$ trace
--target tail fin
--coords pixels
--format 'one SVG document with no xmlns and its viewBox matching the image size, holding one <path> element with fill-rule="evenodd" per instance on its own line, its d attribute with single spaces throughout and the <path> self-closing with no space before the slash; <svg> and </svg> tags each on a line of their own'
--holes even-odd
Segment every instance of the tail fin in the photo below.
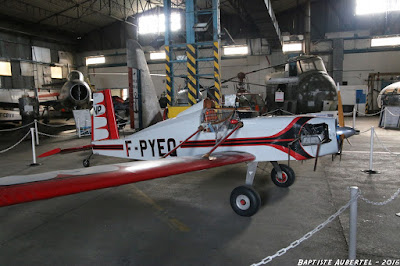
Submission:
<svg viewBox="0 0 400 266">
<path fill-rule="evenodd" d="M 117 128 L 114 110 L 113 104 L 112 102 L 111 91 L 108 89 L 93 94 L 93 105 L 94 113 L 92 117 L 92 141 L 96 141 L 110 139 L 119 139 L 119 134 Z"/>
</svg>

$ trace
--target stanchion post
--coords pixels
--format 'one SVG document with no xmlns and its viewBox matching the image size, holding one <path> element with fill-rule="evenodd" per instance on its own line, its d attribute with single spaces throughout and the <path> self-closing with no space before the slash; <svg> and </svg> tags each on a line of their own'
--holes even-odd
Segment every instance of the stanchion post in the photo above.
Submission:
<svg viewBox="0 0 400 266">
<path fill-rule="evenodd" d="M 357 108 L 355 103 L 353 110 L 353 129 L 357 128 L 356 127 L 356 120 Z"/>
<path fill-rule="evenodd" d="M 357 204 L 358 188 L 357 186 L 353 186 L 351 187 L 350 188 L 350 194 L 352 202 L 351 201 L 350 208 L 349 229 L 349 259 L 351 260 L 355 260 L 356 258 L 357 235 Z"/>
<path fill-rule="evenodd" d="M 370 152 L 369 165 L 369 169 L 367 170 L 362 170 L 362 172 L 369 174 L 379 174 L 379 172 L 374 170 L 373 169 L 373 159 L 374 141 L 374 135 L 375 135 L 374 131 L 374 127 L 372 125 L 370 132 L 371 130 L 370 145 Z"/>
<path fill-rule="evenodd" d="M 32 147 L 32 152 L 33 160 L 32 164 L 29 165 L 31 166 L 35 166 L 40 165 L 36 162 L 36 158 L 35 143 L 35 130 L 34 128 L 30 128 L 31 133 Z"/>
<path fill-rule="evenodd" d="M 35 130 L 36 144 L 37 145 L 39 145 L 39 141 L 38 126 L 37 119 L 35 119 L 34 122 Z"/>
<path fill-rule="evenodd" d="M 372 125 L 371 129 L 370 146 L 370 153 L 369 170 L 372 171 L 373 169 L 373 158 L 374 142 L 374 128 Z"/>
</svg>

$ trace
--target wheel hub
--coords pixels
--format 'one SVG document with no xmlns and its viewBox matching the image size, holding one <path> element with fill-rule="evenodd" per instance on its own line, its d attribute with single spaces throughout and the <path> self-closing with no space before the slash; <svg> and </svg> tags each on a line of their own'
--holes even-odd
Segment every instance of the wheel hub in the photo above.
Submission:
<svg viewBox="0 0 400 266">
<path fill-rule="evenodd" d="M 237 196 L 236 200 L 236 204 L 238 208 L 242 210 L 246 210 L 250 208 L 250 199 L 245 195 L 241 195 Z"/>
<path fill-rule="evenodd" d="M 285 183 L 287 180 L 287 176 L 285 172 L 282 172 L 282 178 L 281 180 L 277 174 L 276 176 L 276 180 L 280 183 Z"/>
</svg>

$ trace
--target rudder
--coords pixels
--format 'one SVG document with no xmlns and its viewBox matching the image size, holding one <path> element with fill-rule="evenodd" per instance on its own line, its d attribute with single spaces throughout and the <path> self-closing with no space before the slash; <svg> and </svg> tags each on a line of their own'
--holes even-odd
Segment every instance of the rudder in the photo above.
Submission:
<svg viewBox="0 0 400 266">
<path fill-rule="evenodd" d="M 92 141 L 97 141 L 111 139 L 119 139 L 119 135 L 116 123 L 115 114 L 113 105 L 112 101 L 111 90 L 107 89 L 93 94 L 93 108 L 94 112 L 92 118 Z"/>
</svg>

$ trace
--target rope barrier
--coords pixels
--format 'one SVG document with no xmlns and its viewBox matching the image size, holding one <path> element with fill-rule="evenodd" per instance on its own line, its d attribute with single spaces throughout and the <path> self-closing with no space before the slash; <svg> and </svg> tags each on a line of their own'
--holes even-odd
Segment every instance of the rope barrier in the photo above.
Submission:
<svg viewBox="0 0 400 266">
<path fill-rule="evenodd" d="M 29 131 L 28 131 L 25 136 L 21 139 L 15 144 L 11 146 L 10 147 L 0 151 L 0 155 L 2 153 L 4 153 L 12 149 L 18 145 L 30 134 L 32 133 Z"/>
<path fill-rule="evenodd" d="M 379 112 L 371 114 L 367 114 L 359 111 L 357 109 L 357 113 L 358 113 L 365 116 L 374 116 L 383 112 L 383 110 L 380 110 Z"/>
<path fill-rule="evenodd" d="M 295 114 L 282 109 L 275 109 L 275 110 L 267 112 L 268 113 L 263 114 L 263 116 L 270 114 L 277 113 L 277 112 L 281 112 L 292 115 L 297 115 Z"/>
<path fill-rule="evenodd" d="M 72 126 L 67 124 L 59 125 L 52 125 L 43 123 L 39 121 L 36 123 L 38 123 L 45 126 L 52 127 L 57 127 L 55 128 L 59 127 L 68 126 Z"/>
<path fill-rule="evenodd" d="M 40 135 L 41 135 L 49 137 L 61 138 L 66 137 L 70 137 L 75 136 L 75 132 L 72 136 L 72 134 L 70 135 L 53 135 L 40 132 L 37 133 Z"/>
<path fill-rule="evenodd" d="M 362 134 L 370 131 L 372 129 L 370 128 L 364 131 L 362 131 L 358 134 Z"/>
<path fill-rule="evenodd" d="M 20 127 L 9 129 L 4 129 L 0 130 L 0 132 L 15 131 L 29 126 L 33 124 L 35 122 L 31 122 L 31 123 L 24 125 Z"/>
<path fill-rule="evenodd" d="M 374 134 L 379 143 L 383 148 L 385 150 L 391 154 L 391 155 L 396 157 L 400 155 L 398 154 L 396 154 L 394 153 L 386 147 L 383 143 L 379 138 L 375 131 L 374 130 Z"/>
<path fill-rule="evenodd" d="M 391 115 L 395 117 L 399 117 L 400 115 L 398 114 L 394 114 L 387 108 L 385 108 L 385 112 L 387 112 Z"/>
</svg>

